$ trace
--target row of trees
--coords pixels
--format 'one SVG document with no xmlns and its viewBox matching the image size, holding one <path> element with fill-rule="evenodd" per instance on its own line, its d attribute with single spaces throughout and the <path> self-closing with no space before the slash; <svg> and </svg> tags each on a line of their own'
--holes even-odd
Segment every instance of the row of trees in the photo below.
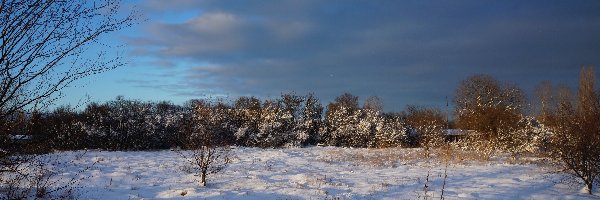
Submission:
<svg viewBox="0 0 600 200">
<path fill-rule="evenodd" d="M 34 113 L 28 116 L 18 115 L 11 126 L 13 132 L 32 135 L 57 149 L 99 148 L 117 150 L 129 150 L 160 149 L 184 146 L 185 138 L 198 123 L 204 124 L 221 144 L 246 146 L 273 147 L 314 145 L 320 143 L 333 146 L 363 147 L 422 146 L 427 149 L 443 144 L 445 129 L 449 128 L 448 116 L 438 108 L 428 107 L 408 106 L 404 112 L 396 113 L 382 113 L 382 101 L 375 97 L 368 97 L 360 107 L 358 97 L 348 93 L 341 95 L 324 107 L 314 95 L 310 94 L 303 96 L 290 93 L 282 94 L 280 98 L 261 100 L 255 97 L 241 97 L 232 102 L 221 101 L 192 100 L 183 105 L 177 105 L 167 102 L 145 102 L 118 97 L 114 100 L 102 104 L 91 103 L 81 112 L 68 107 L 60 107 L 49 113 Z M 474 75 L 461 82 L 456 90 L 455 105 L 455 128 L 474 131 L 469 138 L 468 146 L 484 152 L 505 151 L 512 152 L 515 156 L 524 151 L 533 151 L 546 146 L 549 130 L 532 117 L 527 117 L 525 113 L 527 102 L 524 92 L 515 85 L 501 83 L 489 75 Z M 550 123 L 552 117 L 544 115 L 539 117 L 543 123 Z M 200 121 L 193 120 L 198 115 L 211 117 Z M 549 113 L 547 104 L 544 100 L 542 113 Z"/>
<path fill-rule="evenodd" d="M 191 100 L 182 106 L 164 102 L 145 102 L 118 97 L 114 100 L 102 104 L 91 103 L 82 111 L 77 111 L 69 107 L 60 107 L 49 113 L 35 113 L 19 118 L 12 127 L 13 132 L 26 135 L 32 135 L 50 148 L 67 150 L 71 149 L 98 148 L 116 150 L 130 150 L 161 149 L 175 147 L 184 147 L 190 140 L 190 134 L 199 131 L 210 135 L 217 144 L 264 147 L 303 146 L 321 143 L 334 146 L 366 147 L 415 146 L 421 143 L 433 143 L 424 135 L 435 134 L 440 138 L 445 116 L 439 109 L 412 107 L 405 113 L 381 113 L 381 101 L 376 96 L 366 100 L 364 106 L 359 106 L 358 97 L 347 93 L 340 96 L 327 106 L 327 113 L 317 98 L 311 94 L 303 96 L 291 94 L 282 94 L 280 98 L 263 100 L 253 97 L 241 97 L 231 103 L 220 101 Z M 423 138 L 414 134 L 410 134 L 412 129 L 423 130 Z M 432 124 L 428 119 L 435 119 Z"/>
</svg>

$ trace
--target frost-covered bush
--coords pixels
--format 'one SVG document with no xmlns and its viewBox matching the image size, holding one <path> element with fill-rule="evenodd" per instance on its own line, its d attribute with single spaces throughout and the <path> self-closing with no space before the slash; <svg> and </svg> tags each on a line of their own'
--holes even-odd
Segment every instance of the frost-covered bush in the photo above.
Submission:
<svg viewBox="0 0 600 200">
<path fill-rule="evenodd" d="M 531 117 L 525 117 L 520 120 L 519 124 L 518 129 L 513 132 L 510 136 L 511 138 L 507 139 L 507 143 L 503 145 L 505 150 L 515 155 L 525 152 L 539 152 L 545 148 L 548 144 L 550 137 L 551 133 L 549 129 L 542 124 L 540 125 L 538 121 Z"/>
<path fill-rule="evenodd" d="M 328 145 L 350 147 L 386 147 L 397 146 L 406 142 L 406 135 L 407 131 L 406 126 L 402 118 L 398 115 L 391 114 L 384 117 L 380 111 L 382 106 L 378 99 L 374 97 L 370 98 L 362 109 L 358 107 L 358 97 L 346 93 L 336 98 L 336 100 L 328 105 L 324 123 L 324 127 L 321 131 L 320 137 L 322 142 Z"/>
<path fill-rule="evenodd" d="M 280 99 L 272 100 L 266 100 L 261 104 L 260 99 L 243 97 L 236 101 L 235 111 L 235 115 L 239 125 L 235 133 L 236 138 L 239 144 L 251 146 L 267 147 L 298 146 L 305 143 L 310 139 L 315 140 L 315 127 L 317 131 L 320 117 L 320 112 L 314 108 L 306 109 L 302 109 L 303 97 L 297 96 L 293 94 L 283 94 Z M 315 103 L 313 99 L 311 104 Z"/>
<path fill-rule="evenodd" d="M 525 137 L 521 137 L 518 131 L 521 129 L 520 122 L 523 117 L 523 110 L 526 103 L 525 93 L 515 85 L 501 83 L 489 75 L 474 75 L 462 81 L 459 85 L 456 91 L 455 101 L 457 117 L 456 122 L 458 128 L 465 130 L 474 130 L 479 134 L 475 137 L 470 139 L 485 140 L 481 142 L 477 142 L 478 145 L 488 145 L 486 146 L 479 146 L 476 148 L 492 148 L 488 151 L 514 151 L 519 149 Z"/>
<path fill-rule="evenodd" d="M 244 146 L 257 146 L 259 141 L 258 142 L 259 126 L 261 118 L 261 105 L 260 100 L 254 97 L 239 97 L 235 102 L 233 107 L 234 111 L 233 112 L 235 132 L 236 144 Z"/>
<path fill-rule="evenodd" d="M 135 100 L 127 100 L 119 96 L 116 100 L 110 101 L 103 104 L 99 104 L 93 103 L 87 106 L 82 115 L 83 128 L 86 133 L 86 142 L 85 146 L 88 148 L 101 148 L 117 150 L 130 150 L 161 149 L 173 147 L 176 143 L 176 133 L 183 114 L 182 108 L 167 102 L 154 103 L 150 102 L 143 102 Z"/>
<path fill-rule="evenodd" d="M 368 147 L 378 147 L 377 140 L 377 136 L 379 132 L 381 132 L 384 126 L 384 120 L 381 116 L 378 110 L 374 109 L 364 109 L 360 110 L 362 115 L 359 121 L 357 133 L 358 131 L 359 135 L 364 137 Z"/>
<path fill-rule="evenodd" d="M 404 145 L 407 138 L 407 130 L 406 125 L 404 121 L 401 117 L 402 116 L 394 115 L 383 116 L 383 120 L 380 127 L 376 132 L 375 137 L 375 141 L 377 147 L 394 147 Z"/>
<path fill-rule="evenodd" d="M 338 106 L 334 108 L 330 106 L 328 110 L 328 114 L 326 119 L 327 133 L 324 138 L 324 142 L 329 145 L 335 146 L 358 147 L 366 146 L 367 134 L 359 131 L 358 126 L 360 121 L 361 111 L 352 109 L 344 106 Z"/>
<path fill-rule="evenodd" d="M 322 119 L 323 107 L 316 97 L 312 94 L 308 94 L 305 98 L 304 105 L 301 109 L 302 109 L 302 115 L 298 125 L 298 130 L 296 133 L 296 141 L 301 145 L 313 145 L 320 141 L 319 132 L 322 126 Z"/>
<path fill-rule="evenodd" d="M 258 128 L 259 131 L 255 139 L 257 145 L 261 147 L 278 147 L 283 145 L 289 138 L 288 132 L 284 128 L 284 120 L 290 116 L 285 116 L 276 102 L 266 101 L 261 111 L 261 116 Z"/>
</svg>

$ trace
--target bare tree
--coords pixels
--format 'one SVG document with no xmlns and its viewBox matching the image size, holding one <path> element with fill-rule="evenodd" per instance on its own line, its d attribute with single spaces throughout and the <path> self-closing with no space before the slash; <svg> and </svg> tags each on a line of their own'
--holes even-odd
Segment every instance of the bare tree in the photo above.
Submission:
<svg viewBox="0 0 600 200">
<path fill-rule="evenodd" d="M 188 151 L 183 151 L 179 153 L 191 165 L 193 170 L 200 176 L 200 183 L 206 187 L 208 175 L 218 173 L 225 169 L 230 162 L 230 151 L 229 147 L 225 145 L 228 141 L 224 141 L 217 134 L 222 126 L 221 122 L 225 119 L 208 103 L 202 101 L 198 101 L 193 103 L 191 112 L 187 122 L 182 128 L 182 143 Z"/>
<path fill-rule="evenodd" d="M 81 0 L 67 1 L 50 0 L 46 1 L 9 0 L 0 2 L 0 119 L 6 120 L 10 116 L 21 110 L 45 108 L 62 95 L 61 90 L 67 87 L 75 81 L 84 77 L 116 68 L 124 64 L 120 55 L 102 47 L 108 44 L 101 44 L 101 36 L 132 25 L 135 21 L 135 13 L 124 16 L 120 12 L 119 1 L 98 1 L 90 2 Z"/>
<path fill-rule="evenodd" d="M 551 127 L 554 133 L 551 143 L 552 145 L 551 152 L 553 157 L 562 162 L 569 172 L 583 181 L 586 186 L 587 191 L 591 194 L 594 183 L 600 176 L 600 123 L 600 108 L 598 96 L 595 90 L 595 73 L 593 67 L 583 67 L 580 74 L 580 83 L 576 102 L 568 89 L 563 89 L 559 91 L 559 99 L 556 112 L 552 112 L 557 122 Z"/>
<path fill-rule="evenodd" d="M 123 65 L 122 57 L 108 44 L 102 44 L 101 36 L 132 25 L 135 21 L 136 13 L 123 14 L 120 10 L 120 2 L 111 0 L 99 1 L 72 0 L 68 1 L 46 0 L 5 0 L 0 2 L 0 124 L 10 124 L 19 113 L 28 113 L 46 108 L 63 95 L 61 91 L 78 80 L 88 76 L 104 72 Z M 12 166 L 22 164 L 30 160 L 16 154 L 26 149 L 25 144 L 19 147 L 8 151 L 0 149 L 0 178 L 6 173 L 27 178 L 30 174 L 19 174 Z M 10 126 L 0 126 L 0 142 L 5 144 L 13 142 L 7 138 Z M 0 179 L 0 184 L 6 181 L 13 181 Z"/>
</svg>

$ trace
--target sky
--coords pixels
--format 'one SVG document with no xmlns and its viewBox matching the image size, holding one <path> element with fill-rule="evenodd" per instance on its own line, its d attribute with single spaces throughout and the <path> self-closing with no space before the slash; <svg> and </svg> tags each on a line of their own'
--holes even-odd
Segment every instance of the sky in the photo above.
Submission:
<svg viewBox="0 0 600 200">
<path fill-rule="evenodd" d="M 579 71 L 582 64 L 600 66 L 600 1 L 590 0 L 559 1 L 547 0 L 462 1 L 430 0 L 403 1 L 399 0 L 264 0 L 258 1 L 236 0 L 147 0 L 149 1 L 123 1 L 125 10 L 137 9 L 143 18 L 136 26 L 106 35 L 102 39 L 112 43 L 121 43 L 128 64 L 112 71 L 81 80 L 65 91 L 65 96 L 57 104 L 77 104 L 86 99 L 98 102 L 109 101 L 122 94 L 125 98 L 155 101 L 166 100 L 179 104 L 193 98 L 225 98 L 234 99 L 240 96 L 256 96 L 262 98 L 278 98 L 284 91 L 303 95 L 312 91 L 325 105 L 340 94 L 348 92 L 365 99 L 370 96 L 380 96 L 386 111 L 401 111 L 408 105 L 445 106 L 446 96 L 451 100 L 460 81 L 474 74 L 490 74 L 498 80 L 517 84 L 530 94 L 540 81 L 549 80 L 556 84 L 577 85 Z"/>
</svg>

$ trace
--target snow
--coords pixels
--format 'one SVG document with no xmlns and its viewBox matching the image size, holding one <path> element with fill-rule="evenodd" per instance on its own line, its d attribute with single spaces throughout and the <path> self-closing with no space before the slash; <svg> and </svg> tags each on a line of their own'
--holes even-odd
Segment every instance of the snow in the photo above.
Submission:
<svg viewBox="0 0 600 200">
<path fill-rule="evenodd" d="M 189 172 L 189 167 L 176 151 L 162 151 L 114 152 L 92 150 L 87 152 L 76 161 L 77 165 L 67 165 L 59 177 L 68 178 L 75 175 L 85 178 L 78 183 L 75 198 L 80 199 L 158 199 L 162 198 L 185 199 L 378 199 L 422 199 L 425 195 L 440 198 L 444 174 L 444 163 L 436 160 L 428 160 L 419 156 L 420 149 L 397 148 L 377 149 L 322 147 L 279 149 L 266 149 L 239 147 L 232 150 L 235 156 L 233 163 L 220 174 L 209 176 L 207 188 L 199 185 L 199 177 Z M 468 161 L 451 163 L 446 170 L 448 176 L 444 190 L 444 199 L 596 199 L 600 196 L 586 194 L 579 191 L 579 186 L 572 187 L 561 182 L 567 175 L 552 172 L 552 168 L 535 162 L 523 162 L 519 164 L 510 164 L 507 159 L 499 157 L 489 161 Z M 82 152 L 61 152 L 59 158 L 69 158 Z M 94 163 L 93 167 L 78 174 L 77 171 Z M 425 184 L 429 186 L 426 195 L 423 188 Z"/>
<path fill-rule="evenodd" d="M 34 137 L 31 135 L 8 135 L 8 138 L 12 140 L 30 140 Z"/>
</svg>

